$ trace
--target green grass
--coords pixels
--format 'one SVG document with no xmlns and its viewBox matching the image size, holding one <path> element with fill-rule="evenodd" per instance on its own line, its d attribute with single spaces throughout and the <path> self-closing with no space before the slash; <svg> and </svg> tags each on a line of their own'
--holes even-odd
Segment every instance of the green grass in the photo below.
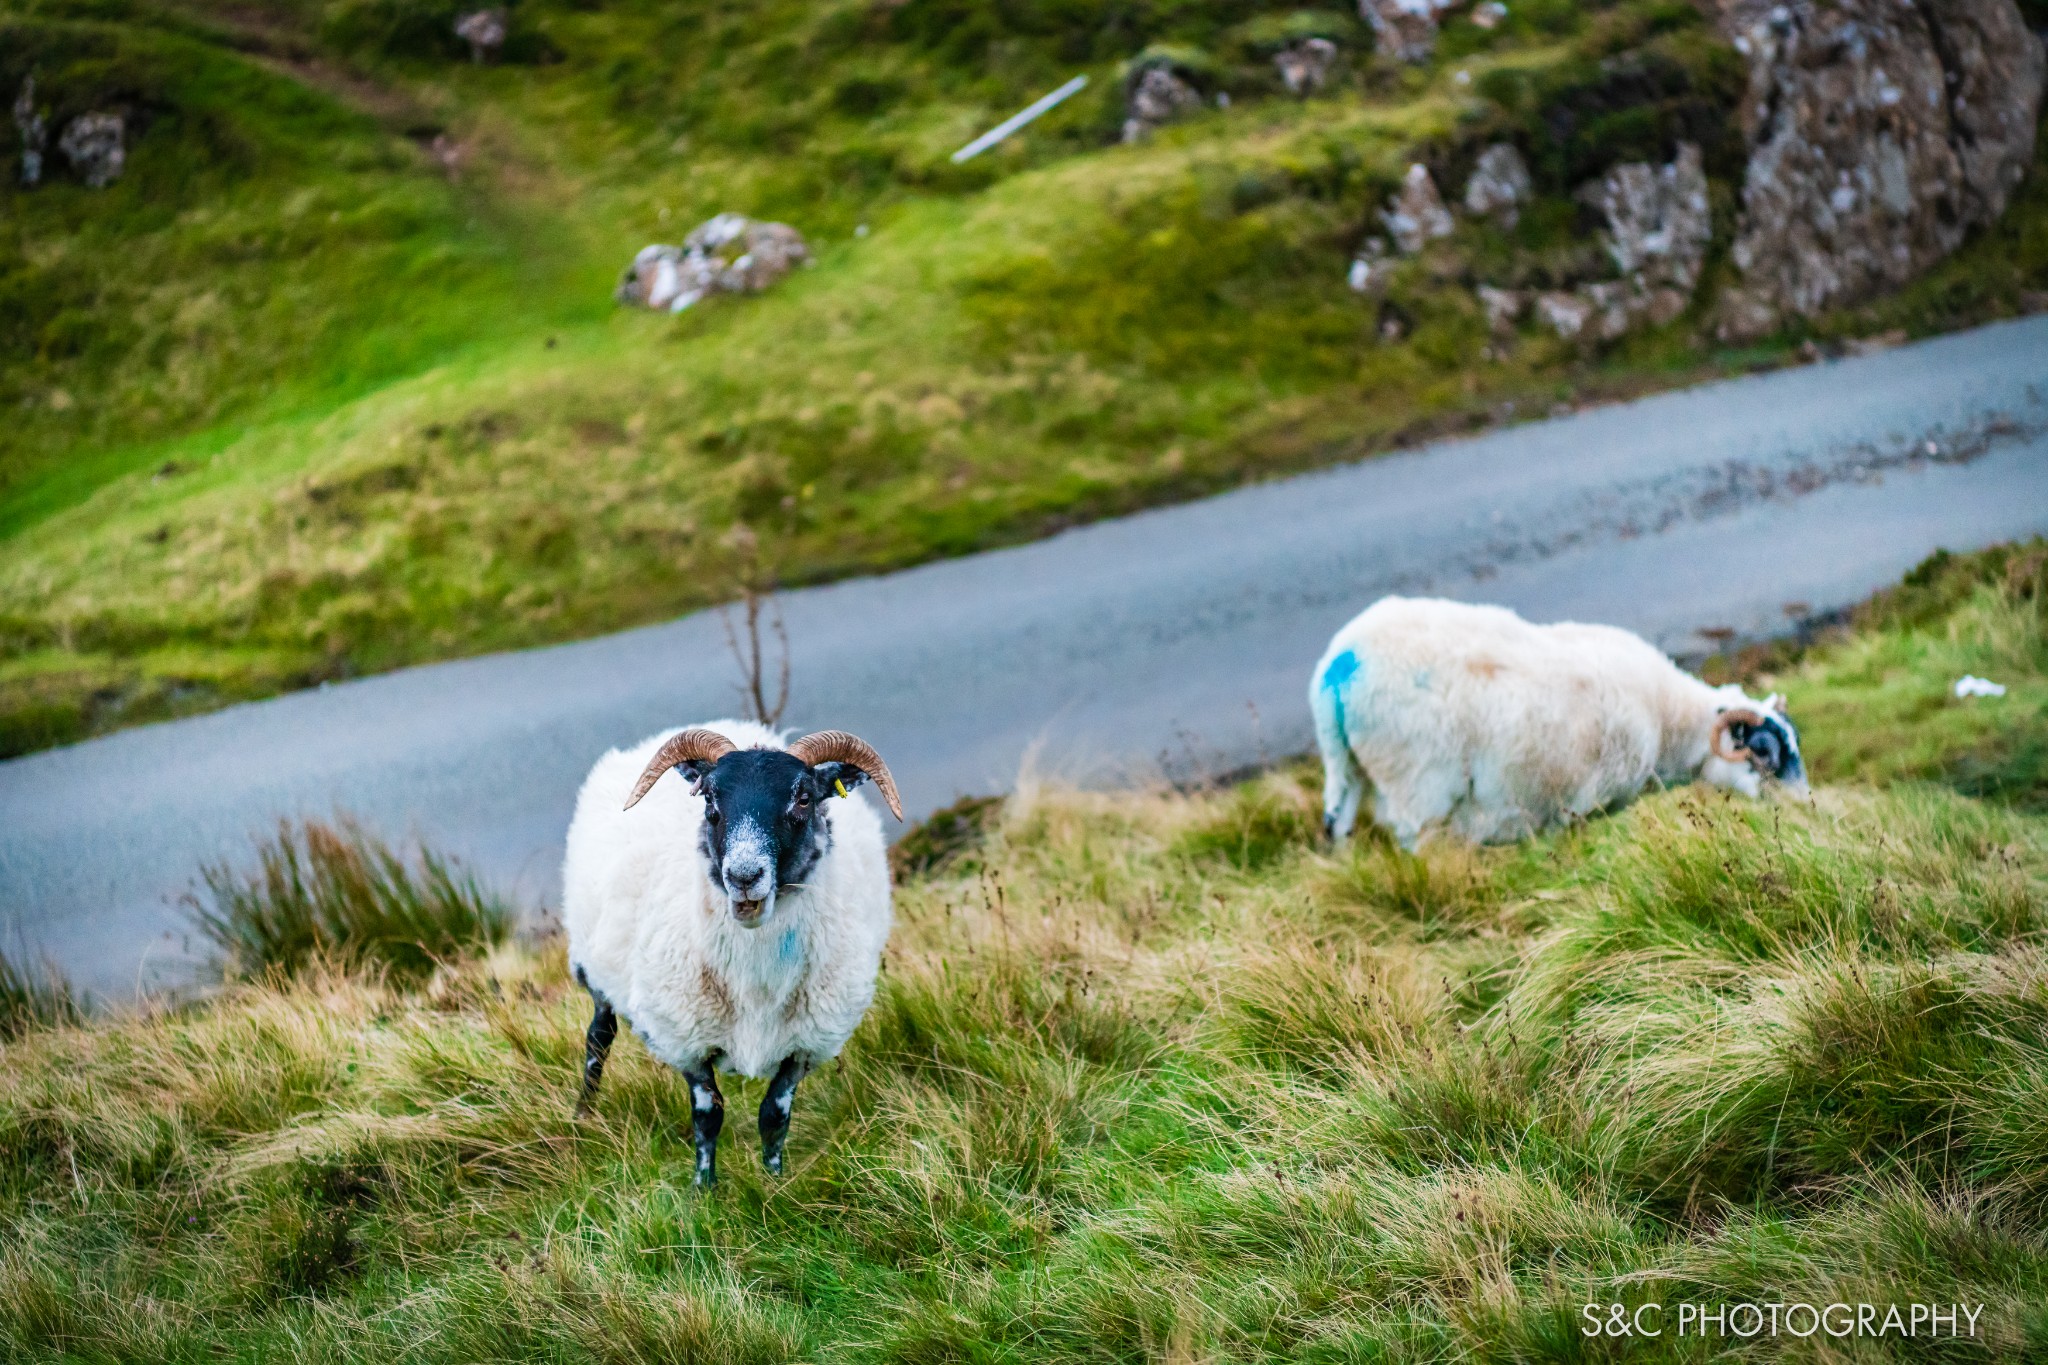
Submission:
<svg viewBox="0 0 2048 1365">
<path fill-rule="evenodd" d="M 1847 1359 L 2026 1359 L 2048 1349 L 2048 821 L 2016 787 L 1969 796 L 1949 763 L 1985 732 L 1891 710 L 1894 690 L 1940 687 L 1969 650 L 1994 649 L 2011 702 L 2043 684 L 2037 545 L 1932 563 L 1803 658 L 1775 660 L 1808 744 L 1814 800 L 1751 803 L 1703 788 L 1664 792 L 1566 832 L 1503 849 L 1436 844 L 1413 856 L 1369 838 L 1334 856 L 1315 839 L 1316 773 L 1297 763 L 1226 790 L 1109 796 L 1038 790 L 951 812 L 918 845 L 876 1004 L 844 1055 L 800 1090 L 786 1178 L 765 1180 L 735 1122 L 719 1191 L 692 1193 L 687 1089 L 628 1038 L 616 1048 L 595 1119 L 570 1120 L 587 1006 L 555 941 L 476 950 L 411 981 L 327 957 L 182 1008 L 32 1028 L 0 1048 L 0 1351 L 18 1360 L 596 1361 L 1633 1360 L 1815 1357 L 1796 1339 L 1587 1341 L 1581 1305 L 1766 1302 L 1982 1303 L 1976 1340 L 1828 1342 Z M 1874 763 L 1862 744 L 1881 730 L 1922 769 Z M 731 1112 L 744 1114 L 758 1083 L 732 1084 Z"/>
<path fill-rule="evenodd" d="M 670 616 L 729 596 L 727 537 L 741 523 L 757 533 L 767 569 L 790 585 L 914 563 L 1591 398 L 1623 395 L 1787 358 L 1804 331 L 1737 353 L 1708 341 L 1704 304 L 1671 328 L 1595 351 L 1528 330 L 1494 355 L 1469 283 L 1555 284 L 1598 262 L 1570 189 L 1619 158 L 1666 156 L 1681 137 L 1706 147 L 1720 242 L 1728 239 L 1742 151 L 1730 118 L 1742 66 L 1691 7 L 1656 0 L 1518 5 L 1495 33 L 1453 21 L 1433 67 L 1406 71 L 1375 58 L 1350 11 L 1278 11 L 1235 0 L 1019 8 L 975 0 L 912 0 L 898 7 L 736 0 L 686 10 L 642 0 L 526 0 L 507 62 L 474 68 L 452 51 L 440 0 L 343 0 L 249 7 L 212 0 L 0 0 L 0 89 L 33 68 L 58 114 L 116 103 L 140 112 L 128 176 L 111 190 L 0 187 L 0 602 L 0 754 L 411 662 L 589 635 Z M 1454 191 L 1479 146 L 1507 135 L 1527 147 L 1544 196 L 1511 234 L 1473 223 L 1396 273 L 1383 309 L 1343 289 L 1344 266 L 1406 162 L 1422 155 Z M 678 319 L 615 312 L 609 285 L 636 248 L 731 208 L 792 221 L 811 237 L 819 262 L 758 299 L 714 301 Z M 2034 176 L 2002 223 L 1901 295 L 1808 328 L 1822 340 L 1897 326 L 1919 334 L 2012 314 L 2048 279 L 2048 189 Z M 1170 51 L 1236 100 L 1136 147 L 1114 147 L 1121 63 L 1147 49 Z M 1290 32 L 1333 32 L 1348 52 L 1331 91 L 1304 103 L 1279 96 L 1269 54 Z M 947 158 L 968 136 L 1079 70 L 1095 84 L 1021 138 L 961 168 Z M 464 149 L 453 180 L 426 149 L 438 132 Z"/>
<path fill-rule="evenodd" d="M 224 969 L 235 976 L 301 972 L 320 961 L 355 966 L 376 964 L 401 981 L 426 977 L 440 964 L 504 941 L 512 924 L 509 910 L 455 864 L 424 848 L 409 859 L 346 819 L 337 826 L 311 821 L 282 823 L 277 833 L 259 845 L 253 869 L 213 863 L 202 870 L 203 890 L 187 897 L 195 928 L 218 951 Z"/>
<path fill-rule="evenodd" d="M 0 956 L 0 1038 L 12 1037 L 30 1029 L 78 1022 L 79 1014 L 76 999 L 60 974 L 51 969 L 19 966 L 5 956 Z"/>
</svg>

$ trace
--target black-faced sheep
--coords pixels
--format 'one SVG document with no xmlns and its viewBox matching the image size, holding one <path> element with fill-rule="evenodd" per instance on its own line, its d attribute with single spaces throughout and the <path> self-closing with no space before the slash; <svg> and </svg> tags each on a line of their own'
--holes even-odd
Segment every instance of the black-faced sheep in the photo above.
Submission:
<svg viewBox="0 0 2048 1365">
<path fill-rule="evenodd" d="M 657 1057 L 691 1082 L 697 1185 L 714 1185 L 723 1106 L 716 1071 L 772 1078 L 759 1115 L 764 1165 L 779 1173 L 795 1087 L 810 1068 L 837 1055 L 871 1003 L 892 917 L 890 878 L 879 817 L 864 801 L 843 798 L 864 780 L 873 780 L 899 820 L 902 809 L 890 771 L 870 746 L 844 732 L 822 732 L 787 743 L 759 724 L 725 721 L 661 735 L 599 759 L 582 787 L 566 843 L 563 914 L 572 972 L 594 999 L 578 1113 L 592 1105 L 621 1014 Z M 688 781 L 660 782 L 674 768 Z"/>
<path fill-rule="evenodd" d="M 1806 782 L 1796 733 L 1776 695 L 1758 702 L 1734 686 L 1715 688 L 1685 673 L 1641 637 L 1614 627 L 1568 623 L 1537 627 L 1502 607 L 1388 596 L 1338 630 L 1311 678 L 1310 700 L 1325 773 L 1325 829 L 1334 841 L 1350 834 L 1368 781 L 1374 790 L 1374 817 L 1407 849 L 1433 829 L 1447 829 L 1475 842 L 1508 841 L 1597 811 L 1633 796 L 1651 781 L 1677 785 L 1699 779 L 1755 797 L 1767 778 L 1803 792 Z"/>
</svg>

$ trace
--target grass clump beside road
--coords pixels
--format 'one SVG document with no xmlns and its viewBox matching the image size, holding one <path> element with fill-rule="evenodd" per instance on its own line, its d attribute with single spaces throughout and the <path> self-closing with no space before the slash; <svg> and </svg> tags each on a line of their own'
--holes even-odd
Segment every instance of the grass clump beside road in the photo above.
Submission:
<svg viewBox="0 0 2048 1365">
<path fill-rule="evenodd" d="M 843 1057 L 800 1090 L 787 1178 L 764 1180 L 743 1131 L 716 1196 L 692 1194 L 687 1088 L 628 1040 L 616 1049 L 595 1120 L 569 1119 L 588 1007 L 556 945 L 481 947 L 415 984 L 325 959 L 180 1010 L 31 1030 L 6 1044 L 0 1072 L 0 1349 L 13 1359 L 718 1361 L 1696 1359 L 1712 1351 L 1805 1358 L 1794 1338 L 1587 1342 L 1584 1302 L 1982 1303 L 1974 1340 L 1858 1341 L 1859 1358 L 2015 1359 L 2048 1350 L 2048 825 L 2010 784 L 1988 798 L 1957 791 L 1943 746 L 1978 752 L 1982 736 L 1937 715 L 2038 707 L 2040 640 L 2002 658 L 2009 696 L 1894 715 L 1894 691 L 1940 690 L 1985 619 L 2025 622 L 2027 549 L 1933 565 L 1840 637 L 1779 665 L 1819 787 L 1812 803 L 1749 803 L 1698 788 L 1651 795 L 1616 815 L 1504 850 L 1435 845 L 1416 857 L 1368 839 L 1334 856 L 1315 841 L 1315 773 L 1299 764 L 1226 790 L 1111 796 L 1035 791 L 949 813 L 899 890 L 899 923 L 875 1006 Z M 1879 723 L 1951 782 L 1907 780 L 1861 747 Z M 757 1083 L 728 1088 L 742 1114 Z"/>
<path fill-rule="evenodd" d="M 1421 439 L 1786 358 L 1801 334 L 1736 353 L 1712 343 L 1706 313 L 1728 267 L 1715 257 L 1701 303 L 1681 322 L 1603 349 L 1564 343 L 1537 326 L 1492 337 L 1471 287 L 1560 285 L 1607 267 L 1573 190 L 1618 160 L 1668 159 L 1680 139 L 1705 147 L 1719 243 L 1730 241 L 1742 149 L 1732 116 L 1743 67 L 1694 8 L 1656 0 L 1518 5 L 1495 31 L 1449 19 L 1435 63 L 1416 70 L 1377 57 L 1351 9 L 1272 12 L 1232 0 L 1031 10 L 967 0 L 815 4 L 746 0 L 686 11 L 648 1 L 526 0 L 505 63 L 473 68 L 450 49 L 444 6 L 342 0 L 255 9 L 214 0 L 11 0 L 0 4 L 0 92 L 34 71 L 55 116 L 116 105 L 136 114 L 127 176 L 111 190 L 0 185 L 0 528 L 0 754 L 407 662 L 588 635 L 669 616 L 730 595 L 735 527 L 750 527 L 766 572 L 792 584 L 914 563 Z M 634 250 L 729 208 L 794 223 L 819 261 L 759 298 L 714 301 L 676 319 L 615 312 L 609 285 Z M 2048 190 L 2033 176 L 2003 221 L 1902 295 L 1814 323 L 1819 341 L 1894 328 L 1924 334 L 2012 313 L 2048 282 Z M 1410 159 L 1424 157 L 1454 200 L 1479 146 L 1502 137 L 1524 146 L 1542 194 L 1512 231 L 1475 221 L 1393 270 L 1384 299 L 1345 289 L 1345 268 Z M 1149 51 L 1234 99 L 1134 147 L 1114 146 L 1125 63 Z M 1080 70 L 1094 84 L 1017 140 L 962 168 L 947 156 L 970 136 Z M 1281 40 L 1314 30 L 1345 52 L 1327 91 L 1306 102 L 1280 96 L 1270 57 Z"/>
<path fill-rule="evenodd" d="M 282 822 L 275 836 L 261 844 L 251 870 L 218 863 L 202 870 L 203 892 L 187 897 L 195 925 L 221 955 L 224 967 L 238 975 L 302 971 L 317 961 L 358 966 L 374 964 L 400 980 L 418 980 L 444 963 L 503 942 L 511 928 L 511 911 L 455 864 L 425 848 L 409 859 L 349 820 L 332 825 L 314 821 Z"/>
</svg>

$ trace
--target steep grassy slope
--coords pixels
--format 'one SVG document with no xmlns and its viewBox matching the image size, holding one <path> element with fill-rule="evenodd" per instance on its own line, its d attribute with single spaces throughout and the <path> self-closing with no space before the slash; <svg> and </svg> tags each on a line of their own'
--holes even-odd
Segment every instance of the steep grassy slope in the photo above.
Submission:
<svg viewBox="0 0 2048 1365">
<path fill-rule="evenodd" d="M 138 118 L 129 177 L 112 190 L 0 188 L 0 401 L 19 417 L 0 433 L 0 754 L 328 677 L 647 622 L 729 594 L 734 525 L 754 530 L 766 571 L 796 583 L 1014 540 L 1087 518 L 1368 452 L 1396 442 L 1782 357 L 1798 337 L 1738 355 L 1715 350 L 1694 317 L 1602 352 L 1566 345 L 1532 327 L 1508 344 L 1489 339 L 1469 284 L 1561 281 L 1600 256 L 1570 190 L 1619 158 L 1666 158 L 1680 138 L 1706 146 L 1724 243 L 1741 152 L 1727 119 L 1741 67 L 1690 6 L 1651 0 L 1517 5 L 1499 31 L 1453 21 L 1430 69 L 1385 64 L 1346 12 L 1272 10 L 1241 0 L 1028 9 L 958 0 L 814 5 L 743 0 L 702 7 L 526 0 L 502 65 L 469 67 L 446 30 L 453 6 L 391 0 L 249 7 L 204 0 L 8 0 L 0 91 L 33 68 L 57 114 L 118 103 Z M 1454 189 L 1479 144 L 1506 135 L 1527 148 L 1545 196 L 1512 234 L 1474 223 L 1401 270 L 1383 303 L 1342 288 L 1345 264 L 1408 159 L 1425 155 Z M 631 251 L 728 207 L 795 222 L 818 247 L 819 263 L 760 299 L 718 301 L 677 319 L 613 313 L 608 286 Z M 1902 326 L 1920 332 L 2014 311 L 2048 276 L 2048 203 L 2036 177 L 2005 222 L 1905 296 L 1820 327 L 1823 336 Z M 1163 44 L 1236 99 L 1138 147 L 1113 147 L 1121 63 Z M 962 168 L 946 158 L 970 134 L 1080 69 L 1096 84 L 1022 138 Z M 1269 54 L 1289 33 L 1332 33 L 1348 52 L 1332 91 L 1302 103 L 1279 95 Z"/>
<path fill-rule="evenodd" d="M 554 945 L 465 959 L 413 991 L 318 967 L 173 1013 L 31 1030 L 0 1046 L 0 1349 L 15 1360 L 762 1361 L 1458 1360 L 1816 1358 L 1813 1340 L 1677 1337 L 1678 1303 L 1961 1303 L 1978 1310 L 1974 1339 L 1823 1342 L 1851 1359 L 2019 1359 L 2048 1350 L 2048 821 L 1938 784 L 1893 781 L 1870 733 L 1946 772 L 1990 730 L 2042 733 L 2044 595 L 2039 548 L 1928 570 L 1853 632 L 1784 672 L 1820 788 L 1807 806 L 1680 790 L 1512 850 L 1318 848 L 1313 773 L 1298 767 L 1222 792 L 1103 797 L 1029 791 L 921 846 L 876 1006 L 844 1056 L 800 1091 L 787 1178 L 763 1180 L 742 1122 L 758 1086 L 730 1084 L 725 1184 L 714 1197 L 691 1193 L 686 1088 L 622 1039 L 594 1121 L 568 1118 L 587 1010 Z M 1582 1304 L 1665 1304 L 1662 1339 L 1587 1340 Z M 2015 691 L 2001 702 L 1937 701 L 1960 660 L 1994 659 Z"/>
</svg>

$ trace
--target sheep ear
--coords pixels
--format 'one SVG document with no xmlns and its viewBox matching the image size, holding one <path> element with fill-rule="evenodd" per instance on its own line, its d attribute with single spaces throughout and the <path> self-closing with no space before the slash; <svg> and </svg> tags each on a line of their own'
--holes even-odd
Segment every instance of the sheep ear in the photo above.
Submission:
<svg viewBox="0 0 2048 1365">
<path fill-rule="evenodd" d="M 815 765 L 813 770 L 824 784 L 829 794 L 842 795 L 848 794 L 868 779 L 868 774 L 858 767 L 842 761 L 828 761 Z"/>
<path fill-rule="evenodd" d="M 1783 711 L 1785 696 L 1781 693 L 1773 692 L 1763 700 L 1762 704 L 1767 710 Z"/>
</svg>

